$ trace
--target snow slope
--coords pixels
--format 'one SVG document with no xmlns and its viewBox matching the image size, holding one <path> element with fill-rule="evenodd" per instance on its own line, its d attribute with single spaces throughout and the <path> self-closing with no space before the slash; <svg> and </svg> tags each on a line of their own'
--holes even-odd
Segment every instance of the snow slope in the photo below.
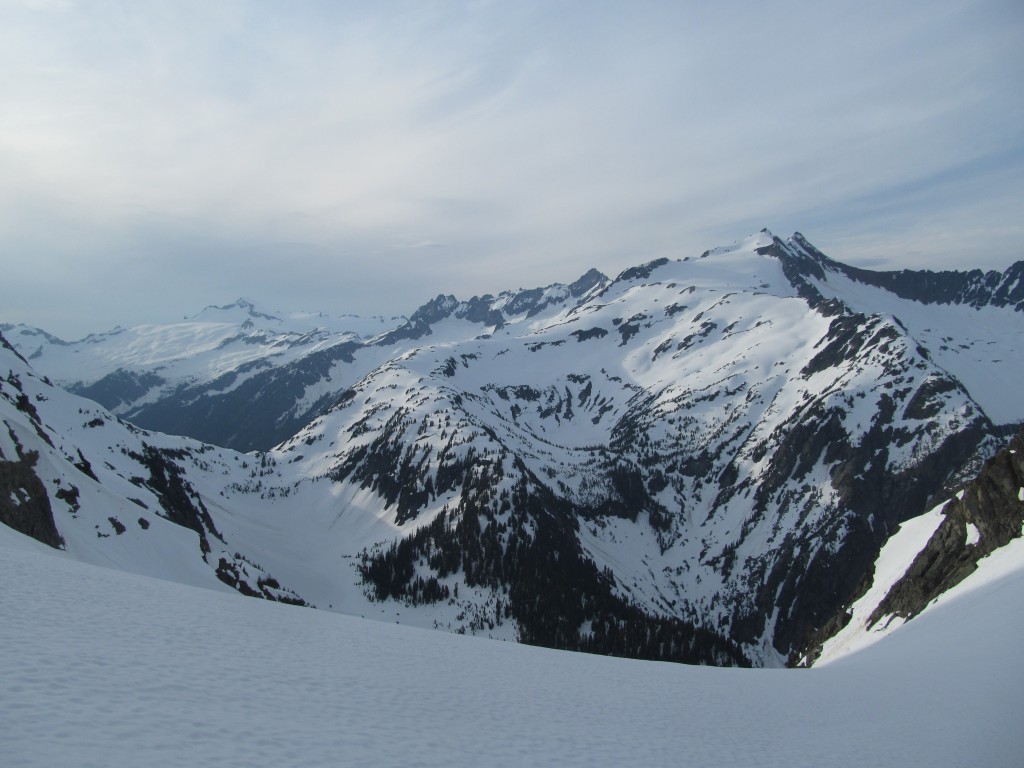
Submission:
<svg viewBox="0 0 1024 768">
<path fill-rule="evenodd" d="M 1024 570 L 1018 565 L 999 578 L 924 614 L 873 647 L 818 670 L 745 670 L 692 667 L 575 654 L 402 627 L 228 595 L 82 564 L 0 526 L 0 721 L 0 764 L 24 768 L 66 766 L 295 766 L 388 765 L 739 766 L 1017 766 L 1024 751 L 1024 733 L 1018 726 L 1024 680 L 1017 644 L 1024 629 Z"/>
</svg>

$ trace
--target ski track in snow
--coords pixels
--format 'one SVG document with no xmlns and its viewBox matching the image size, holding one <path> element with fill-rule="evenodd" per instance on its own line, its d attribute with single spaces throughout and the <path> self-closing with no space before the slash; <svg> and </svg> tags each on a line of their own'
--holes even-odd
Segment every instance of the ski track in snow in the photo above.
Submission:
<svg viewBox="0 0 1024 768">
<path fill-rule="evenodd" d="M 896 631 L 883 642 L 820 670 L 713 669 L 589 656 L 427 631 L 243 598 L 74 562 L 6 529 L 0 529 L 0 644 L 1 764 L 12 766 L 142 766 L 512 765 L 881 766 L 1016 766 L 1024 749 L 1019 713 L 1024 687 L 1016 646 L 1023 627 L 1024 572 L 1018 558 L 1000 574 Z"/>
</svg>

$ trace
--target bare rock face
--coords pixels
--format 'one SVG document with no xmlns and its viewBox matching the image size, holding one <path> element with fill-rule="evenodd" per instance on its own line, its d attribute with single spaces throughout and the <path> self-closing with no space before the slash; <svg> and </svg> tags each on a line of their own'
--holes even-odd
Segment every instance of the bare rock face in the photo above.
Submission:
<svg viewBox="0 0 1024 768">
<path fill-rule="evenodd" d="M 888 614 L 911 618 L 921 612 L 933 599 L 956 585 L 975 570 L 980 559 L 1020 536 L 1024 522 L 1024 502 L 1021 498 L 1024 485 L 1024 430 L 1013 439 L 1008 447 L 986 462 L 978 477 L 944 508 L 945 518 L 925 547 L 919 554 L 902 579 L 895 584 L 870 617 L 872 624 Z"/>
<path fill-rule="evenodd" d="M 884 597 L 875 605 L 864 627 L 870 629 L 896 616 L 909 620 L 923 612 L 933 600 L 954 587 L 976 570 L 980 560 L 1024 534 L 1024 429 L 1007 446 L 984 463 L 974 478 L 967 482 L 941 510 L 943 517 L 929 540 Z M 822 623 L 810 626 L 787 660 L 790 666 L 808 666 L 816 660 L 827 642 L 846 628 L 853 617 L 851 607 L 869 591 L 875 578 L 875 566 L 873 562 L 859 571 L 862 575 L 842 607 Z"/>
<path fill-rule="evenodd" d="M 60 548 L 64 543 L 57 529 L 46 489 L 34 470 L 39 455 L 31 451 L 23 454 L 14 461 L 3 460 L 0 455 L 0 522 L 51 547 Z"/>
<path fill-rule="evenodd" d="M 55 548 L 60 548 L 64 542 L 57 529 L 45 486 L 36 474 L 34 469 L 39 457 L 37 452 L 25 450 L 5 421 L 16 456 L 9 458 L 0 450 L 0 522 L 20 532 Z M 41 439 L 52 445 L 50 439 L 42 427 L 42 423 L 34 405 L 23 389 L 21 379 L 11 371 L 0 386 L 0 396 L 12 403 L 19 412 L 25 414 Z M 25 361 L 0 334 L 0 346 L 14 353 L 20 360 Z"/>
</svg>

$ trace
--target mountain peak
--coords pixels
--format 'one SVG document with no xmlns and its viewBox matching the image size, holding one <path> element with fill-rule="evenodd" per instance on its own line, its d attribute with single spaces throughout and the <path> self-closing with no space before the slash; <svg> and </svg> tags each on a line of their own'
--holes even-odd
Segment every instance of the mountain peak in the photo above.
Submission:
<svg viewBox="0 0 1024 768">
<path fill-rule="evenodd" d="M 284 322 L 279 316 L 258 310 L 255 303 L 244 296 L 231 303 L 223 305 L 208 305 L 202 311 L 195 315 L 191 319 L 214 318 L 221 319 L 224 315 L 239 311 L 249 318 L 268 320 L 278 323 Z"/>
<path fill-rule="evenodd" d="M 715 247 L 705 251 L 700 255 L 701 259 L 732 253 L 747 252 L 752 251 L 766 256 L 770 247 L 779 241 L 768 228 L 764 228 L 757 233 L 729 244 Z"/>
<path fill-rule="evenodd" d="M 608 282 L 607 276 L 595 268 L 591 268 L 585 274 L 569 285 L 570 294 L 574 297 L 579 297 L 595 287 Z"/>
</svg>

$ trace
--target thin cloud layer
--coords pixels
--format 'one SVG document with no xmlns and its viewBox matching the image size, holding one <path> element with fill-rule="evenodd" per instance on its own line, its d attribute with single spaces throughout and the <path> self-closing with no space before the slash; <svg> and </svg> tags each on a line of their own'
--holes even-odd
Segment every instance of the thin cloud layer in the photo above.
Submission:
<svg viewBox="0 0 1024 768">
<path fill-rule="evenodd" d="M 574 278 L 593 265 L 610 272 L 659 256 L 686 256 L 768 225 L 781 235 L 799 228 L 833 256 L 878 267 L 1004 267 L 1020 257 L 1024 192 L 1023 9 L 1018 2 L 810 3 L 509 3 L 33 2 L 0 3 L 0 246 L 7 255 L 0 321 L 29 322 L 69 336 L 134 322 L 168 319 L 245 293 L 275 307 L 363 313 L 406 313 L 440 290 L 466 295 Z"/>
</svg>

